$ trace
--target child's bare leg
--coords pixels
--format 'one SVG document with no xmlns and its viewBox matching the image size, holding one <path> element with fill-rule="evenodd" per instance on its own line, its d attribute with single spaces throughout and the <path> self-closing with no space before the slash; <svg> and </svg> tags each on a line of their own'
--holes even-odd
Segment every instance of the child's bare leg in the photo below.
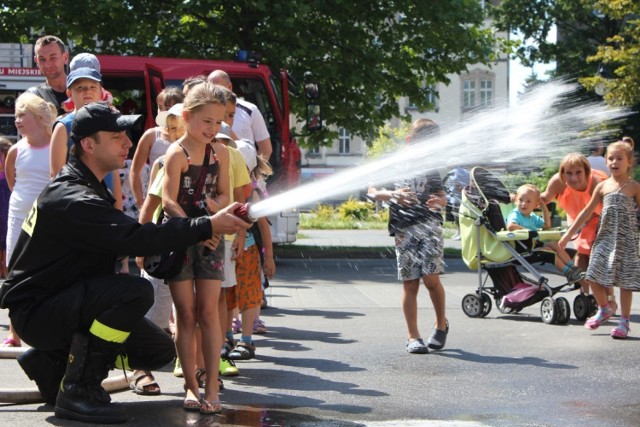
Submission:
<svg viewBox="0 0 640 427">
<path fill-rule="evenodd" d="M 625 319 L 630 319 L 630 315 L 632 302 L 633 292 L 627 289 L 620 288 L 620 299 L 621 317 Z"/>
<path fill-rule="evenodd" d="M 559 260 L 562 264 L 562 269 L 566 265 L 570 263 L 572 260 L 568 253 L 555 242 L 547 242 L 544 246 L 552 250 L 556 253 L 556 268 Z"/>
<path fill-rule="evenodd" d="M 438 274 L 433 274 L 424 276 L 423 279 L 433 305 L 436 317 L 436 329 L 442 330 L 446 330 L 447 326 L 446 322 L 447 322 L 445 311 L 445 292 Z"/>
<path fill-rule="evenodd" d="M 419 279 L 407 280 L 403 281 L 403 288 L 402 301 L 403 311 L 408 332 L 408 339 L 417 339 L 421 337 L 418 329 L 417 314 L 417 297 L 419 289 Z"/>
<path fill-rule="evenodd" d="M 594 282 L 591 282 L 591 289 L 594 296 L 599 307 L 607 307 L 608 305 L 607 292 L 606 287 L 603 286 Z"/>
<path fill-rule="evenodd" d="M 575 258 L 574 263 L 580 270 L 585 271 L 587 270 L 589 261 L 589 255 L 577 253 Z M 587 295 L 590 293 L 590 286 L 589 281 L 583 280 L 579 282 L 582 288 L 582 292 Z"/>
</svg>

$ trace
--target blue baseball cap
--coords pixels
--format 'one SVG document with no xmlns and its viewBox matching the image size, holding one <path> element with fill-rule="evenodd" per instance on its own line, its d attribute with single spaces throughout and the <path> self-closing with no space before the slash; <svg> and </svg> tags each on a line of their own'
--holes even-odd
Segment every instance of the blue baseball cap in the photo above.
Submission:
<svg viewBox="0 0 640 427">
<path fill-rule="evenodd" d="M 69 89 L 75 81 L 79 79 L 89 79 L 93 80 L 97 82 L 101 82 L 101 74 L 97 70 L 87 67 L 81 67 L 71 72 L 67 77 L 66 84 Z"/>
</svg>

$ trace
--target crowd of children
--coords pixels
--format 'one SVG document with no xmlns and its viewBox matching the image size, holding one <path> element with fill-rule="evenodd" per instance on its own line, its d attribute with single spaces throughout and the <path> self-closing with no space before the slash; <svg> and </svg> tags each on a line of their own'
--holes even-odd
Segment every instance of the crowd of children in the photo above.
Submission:
<svg viewBox="0 0 640 427">
<path fill-rule="evenodd" d="M 143 223 L 175 217 L 195 217 L 213 214 L 233 202 L 258 201 L 265 196 L 263 184 L 272 171 L 267 159 L 256 150 L 256 140 L 238 139 L 233 130 L 236 98 L 230 88 L 210 83 L 203 75 L 186 81 L 184 88 L 166 88 L 158 97 L 157 127 L 145 132 L 112 186 L 120 207 Z M 181 271 L 164 282 L 145 273 L 143 258 L 135 261 L 155 288 L 155 303 L 146 317 L 174 336 L 178 355 L 175 374 L 184 377 L 183 409 L 212 415 L 222 410 L 219 393 L 224 383 L 217 377 L 239 375 L 235 360 L 249 360 L 257 354 L 252 334 L 267 332 L 259 316 L 264 297 L 263 280 L 272 278 L 276 270 L 268 221 L 262 217 L 248 232 L 235 235 L 219 235 L 189 248 L 181 260 Z M 604 159 L 610 176 L 593 175 L 588 161 L 579 154 L 568 155 L 544 192 L 529 184 L 519 187 L 515 196 L 516 207 L 507 218 L 508 230 L 551 228 L 547 203 L 556 198 L 569 215 L 569 230 L 557 244 L 548 243 L 543 246 L 556 254 L 556 266 L 566 275 L 568 282 L 583 282 L 583 291 L 592 292 L 600 308 L 584 325 L 593 331 L 611 318 L 617 308 L 611 287 L 620 287 L 620 319 L 610 335 L 618 340 L 628 337 L 632 292 L 640 290 L 637 208 L 640 204 L 640 184 L 630 176 L 634 163 L 633 144 L 623 141 L 608 145 Z M 39 192 L 60 169 L 69 155 L 69 129 L 75 112 L 86 103 L 104 100 L 111 102 L 114 98 L 103 88 L 97 58 L 83 53 L 67 78 L 67 115 L 56 119 L 55 107 L 28 91 L 16 101 L 16 125 L 23 138 L 15 144 L 0 138 L 0 216 L 2 237 L 0 275 L 6 276 L 6 266 L 25 215 Z M 441 212 L 446 202 L 440 179 L 424 176 L 421 189 L 428 180 L 431 193 L 424 191 L 424 207 L 402 198 L 416 193 L 408 187 L 391 190 L 371 188 L 369 193 L 376 199 L 391 201 L 399 211 L 393 214 L 390 226 L 398 245 L 399 275 L 404 285 L 404 309 L 408 328 L 407 351 L 418 354 L 445 347 L 449 324 L 444 311 L 444 292 L 438 276 L 443 270 Z M 433 223 L 431 241 L 434 251 L 422 267 L 415 264 L 415 252 L 421 244 L 406 229 L 424 224 L 403 224 L 408 209 Z M 424 343 L 417 329 L 417 293 L 421 276 L 434 302 L 436 318 L 431 337 Z M 135 371 L 130 386 L 137 394 L 160 395 L 160 388 L 150 371 Z M 585 223 L 581 236 L 574 244 L 579 249 L 575 262 L 563 248 Z M 20 346 L 20 339 L 12 329 L 2 345 Z M 423 129 L 437 129 L 432 123 L 421 124 Z M 126 260 L 119 272 L 129 273 Z M 235 341 L 234 332 L 241 332 L 240 340 Z M 542 217 L 532 211 L 541 208 Z"/>
<path fill-rule="evenodd" d="M 257 200 L 256 188 L 272 173 L 267 161 L 258 155 L 253 141 L 237 141 L 232 129 L 236 97 L 228 88 L 208 83 L 203 76 L 188 80 L 183 88 L 170 87 L 163 90 L 158 97 L 157 127 L 146 131 L 132 150 L 124 168 L 114 173 L 117 178 L 110 186 L 115 193 L 118 207 L 141 222 L 158 221 L 175 216 L 197 217 L 203 214 L 213 214 L 234 201 Z M 263 301 L 262 277 L 272 278 L 275 272 L 269 225 L 263 218 L 250 232 L 227 236 L 218 236 L 187 249 L 180 272 L 165 283 L 145 273 L 143 259 L 135 259 L 142 275 L 154 283 L 155 303 L 146 316 L 174 336 L 178 354 L 176 373 L 185 378 L 184 410 L 196 410 L 204 414 L 219 413 L 222 409 L 218 393 L 223 386 L 217 374 L 238 375 L 238 370 L 232 359 L 247 359 L 255 356 L 255 346 L 250 333 Z M 0 212 L 4 212 L 2 235 L 2 264 L 0 272 L 4 277 L 15 239 L 26 212 L 40 191 L 59 170 L 69 156 L 69 131 L 75 112 L 85 104 L 103 100 L 111 104 L 113 96 L 103 88 L 99 62 L 93 54 L 79 54 L 67 79 L 67 100 L 63 104 L 67 113 L 58 117 L 55 107 L 35 94 L 28 92 L 19 97 L 16 103 L 16 126 L 23 137 L 16 145 L 5 139 L 0 140 Z M 160 388 L 150 371 L 135 371 L 131 377 L 131 387 L 136 393 L 148 395 L 160 394 Z M 232 332 L 234 315 L 239 309 L 245 325 L 241 339 L 236 343 Z M 10 328 L 9 336 L 4 339 L 3 346 L 21 346 L 20 337 Z M 123 260 L 118 272 L 128 274 L 128 260 Z"/>
</svg>

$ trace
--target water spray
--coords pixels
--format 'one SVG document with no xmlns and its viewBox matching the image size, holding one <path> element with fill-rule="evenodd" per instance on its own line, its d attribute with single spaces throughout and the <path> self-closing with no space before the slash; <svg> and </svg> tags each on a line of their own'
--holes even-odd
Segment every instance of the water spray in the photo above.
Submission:
<svg viewBox="0 0 640 427">
<path fill-rule="evenodd" d="M 371 186 L 395 183 L 439 169 L 448 169 L 454 165 L 481 166 L 488 168 L 506 168 L 517 171 L 531 171 L 545 161 L 559 159 L 569 152 L 581 152 L 595 141 L 611 141 L 619 130 L 621 121 L 629 114 L 629 110 L 609 107 L 601 101 L 585 101 L 574 96 L 579 86 L 559 81 L 554 81 L 540 86 L 525 95 L 519 104 L 511 107 L 489 109 L 485 112 L 476 114 L 438 136 L 416 141 L 385 157 L 364 163 L 327 177 L 270 197 L 242 210 L 239 214 L 245 221 L 278 213 L 284 210 L 359 191 Z"/>
</svg>

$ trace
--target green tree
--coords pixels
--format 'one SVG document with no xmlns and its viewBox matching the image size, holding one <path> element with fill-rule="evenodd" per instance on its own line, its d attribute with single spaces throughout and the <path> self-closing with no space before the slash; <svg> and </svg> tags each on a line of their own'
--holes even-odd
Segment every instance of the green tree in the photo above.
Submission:
<svg viewBox="0 0 640 427">
<path fill-rule="evenodd" d="M 496 27 L 504 31 L 517 31 L 531 43 L 522 44 L 516 50 L 516 55 L 528 66 L 536 62 L 549 63 L 553 61 L 557 62 L 556 76 L 572 78 L 595 75 L 598 69 L 597 64 L 590 64 L 584 59 L 596 53 L 598 46 L 605 44 L 607 39 L 619 33 L 621 22 L 602 12 L 596 6 L 596 2 L 592 0 L 503 0 L 492 12 Z M 558 40 L 549 40 L 549 35 L 554 25 L 557 27 Z"/>
<path fill-rule="evenodd" d="M 640 4 L 634 1 L 626 0 L 597 1 L 597 8 L 613 20 L 623 23 L 619 33 L 608 38 L 604 44 L 599 45 L 596 53 L 586 59 L 590 62 L 600 64 L 606 70 L 610 70 L 609 74 L 585 77 L 580 82 L 590 89 L 595 89 L 597 85 L 604 85 L 600 88 L 605 92 L 604 99 L 612 105 L 631 106 L 637 106 L 640 102 Z"/>
<path fill-rule="evenodd" d="M 80 3 L 68 0 L 5 0 L 0 8 L 0 42 L 33 42 L 37 36 L 45 33 L 58 35 L 70 41 L 75 52 L 85 50 L 124 55 L 130 54 L 203 58 L 232 59 L 239 48 L 259 52 L 263 60 L 275 69 L 285 68 L 300 79 L 310 69 L 321 86 L 324 123 L 346 128 L 353 134 L 368 138 L 392 116 L 401 116 L 397 103 L 397 97 L 409 95 L 422 110 L 430 109 L 427 97 L 430 85 L 436 82 L 447 82 L 447 74 L 461 72 L 472 63 L 489 63 L 508 45 L 496 39 L 492 30 L 483 26 L 484 15 L 477 0 L 397 0 L 393 1 L 313 0 L 274 1 L 268 0 L 193 0 L 177 2 L 162 0 L 115 1 L 111 0 L 87 0 Z M 311 135 L 310 145 L 328 144 L 332 141 L 326 131 Z M 294 112 L 304 118 L 304 98 L 293 99 Z M 73 12 L 81 6 L 81 13 Z"/>
<path fill-rule="evenodd" d="M 635 113 L 627 118 L 621 133 L 630 134 L 637 139 L 640 126 L 639 106 L 640 102 L 640 32 L 637 18 L 640 13 L 640 6 L 636 0 L 504 0 L 492 12 L 497 28 L 507 31 L 519 31 L 524 39 L 532 42 L 515 49 L 515 54 L 526 64 L 556 61 L 557 67 L 552 76 L 578 80 L 586 88 L 577 97 L 583 99 L 600 97 L 594 93 L 597 85 L 605 85 L 607 92 L 603 99 L 610 104 L 629 106 Z M 558 37 L 557 41 L 547 39 L 553 25 L 557 26 Z"/>
<path fill-rule="evenodd" d="M 388 124 L 378 129 L 377 135 L 371 142 L 366 154 L 367 158 L 374 159 L 396 151 L 403 146 L 404 139 L 409 132 L 409 124 L 404 124 L 396 128 L 392 128 Z"/>
</svg>

